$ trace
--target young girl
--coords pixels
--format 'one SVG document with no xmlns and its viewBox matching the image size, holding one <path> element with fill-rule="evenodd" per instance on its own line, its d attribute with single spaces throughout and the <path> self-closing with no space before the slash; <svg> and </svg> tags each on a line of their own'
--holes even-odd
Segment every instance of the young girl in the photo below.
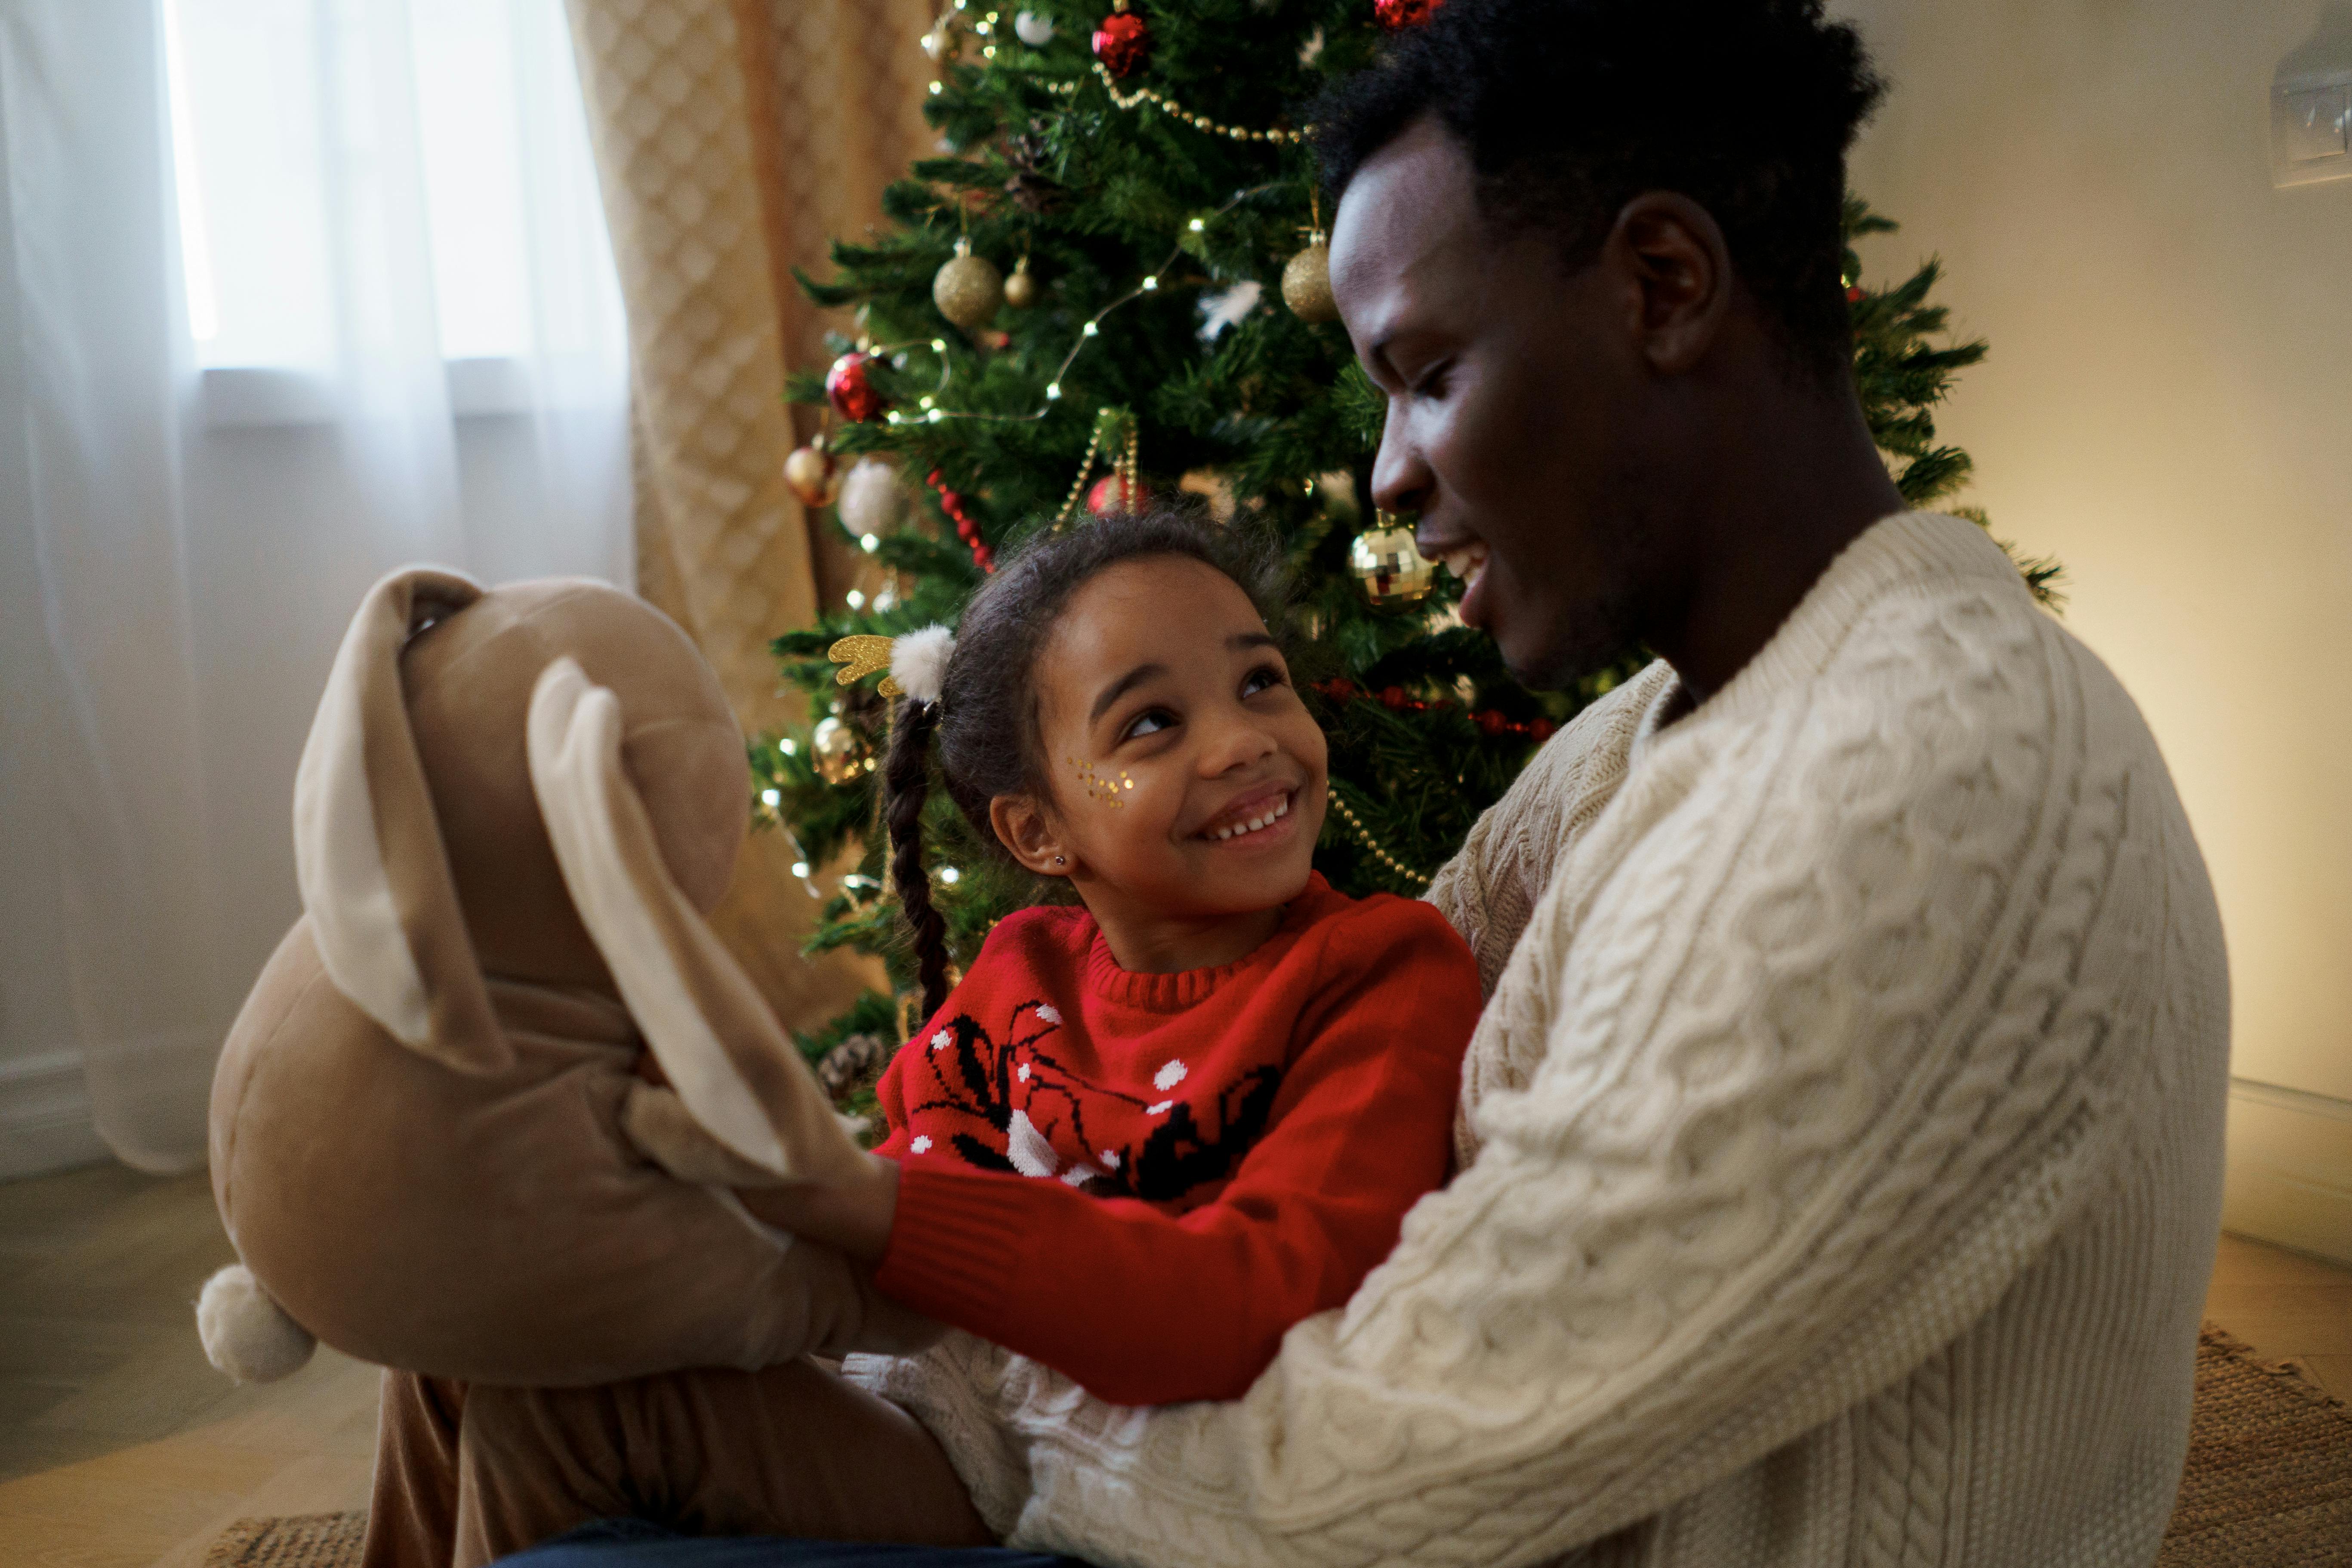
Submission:
<svg viewBox="0 0 2352 1568">
<path fill-rule="evenodd" d="M 1355 900 L 1333 891 L 1309 863 L 1327 805 L 1326 742 L 1295 690 L 1275 632 L 1272 572 L 1234 532 L 1179 513 L 1113 518 L 1040 541 L 1006 563 L 969 605 L 954 639 L 939 628 L 898 640 L 892 670 L 905 689 L 884 774 L 894 878 L 911 927 L 930 1016 L 887 1068 L 878 1089 L 889 1132 L 854 1187 L 744 1193 L 761 1217 L 878 1264 L 876 1284 L 906 1305 L 1055 1367 L 1109 1402 L 1136 1405 L 1240 1396 L 1297 1321 L 1342 1303 L 1395 1242 L 1404 1211 L 1444 1178 L 1459 1067 L 1480 1004 L 1475 961 L 1431 906 L 1385 894 Z M 945 1000 L 947 952 L 924 862 L 919 823 L 934 750 L 950 797 L 984 838 L 1036 876 L 1067 881 L 1081 906 L 1031 908 L 1001 921 Z"/>
<path fill-rule="evenodd" d="M 1008 562 L 967 606 L 957 638 L 938 628 L 900 640 L 893 671 L 906 689 L 885 777 L 895 878 L 914 936 L 931 1016 L 887 1068 L 880 1088 L 889 1136 L 847 1187 L 742 1190 L 744 1205 L 769 1221 L 877 1264 L 876 1283 L 904 1304 L 1060 1370 L 1107 1401 L 1142 1404 L 1240 1396 L 1270 1362 L 1291 1324 L 1344 1302 L 1395 1242 L 1404 1211 L 1444 1177 L 1461 1059 L 1480 1003 L 1474 961 L 1432 907 L 1391 896 L 1340 897 L 1310 869 L 1327 797 L 1326 743 L 1295 691 L 1274 631 L 1271 573 L 1234 533 L 1180 515 L 1109 519 L 1039 542 Z M 977 1544 L 994 1540 L 940 1447 L 908 1414 L 857 1384 L 803 1359 L 750 1373 L 709 1367 L 587 1388 L 509 1389 L 393 1373 L 385 1381 L 368 1568 L 471 1568 L 591 1520 L 633 1514 L 691 1533 Z M 1029 909 L 1000 921 L 950 994 L 942 921 L 931 905 L 919 826 L 934 753 L 950 795 L 984 837 L 1031 872 L 1068 882 L 1080 905 Z"/>
</svg>

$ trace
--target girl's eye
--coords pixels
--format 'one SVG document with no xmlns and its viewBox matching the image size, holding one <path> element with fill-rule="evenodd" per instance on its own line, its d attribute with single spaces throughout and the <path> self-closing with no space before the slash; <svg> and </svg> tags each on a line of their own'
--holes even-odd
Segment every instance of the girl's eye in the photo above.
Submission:
<svg viewBox="0 0 2352 1568">
<path fill-rule="evenodd" d="M 1253 697 L 1265 690 L 1285 685 L 1286 681 L 1281 672 L 1269 665 L 1252 671 L 1244 679 L 1241 693 L 1244 698 Z"/>
<path fill-rule="evenodd" d="M 1138 739 L 1173 726 L 1174 716 L 1164 710 L 1150 710 L 1139 715 L 1122 731 L 1121 740 Z"/>
</svg>

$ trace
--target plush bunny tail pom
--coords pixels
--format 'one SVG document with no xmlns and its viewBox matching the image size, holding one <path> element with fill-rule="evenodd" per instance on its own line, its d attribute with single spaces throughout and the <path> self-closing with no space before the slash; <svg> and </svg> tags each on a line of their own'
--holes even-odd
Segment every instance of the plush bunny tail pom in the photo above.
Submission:
<svg viewBox="0 0 2352 1568">
<path fill-rule="evenodd" d="M 269 1383 L 299 1370 L 310 1359 L 318 1342 L 286 1312 L 245 1266 L 236 1265 L 222 1268 L 205 1282 L 196 1304 L 197 1325 L 208 1361 L 217 1369 L 243 1383 Z"/>
<path fill-rule="evenodd" d="M 898 637 L 892 643 L 890 674 L 902 690 L 911 697 L 929 703 L 940 700 L 946 670 L 956 643 L 949 627 L 937 624 Z"/>
</svg>

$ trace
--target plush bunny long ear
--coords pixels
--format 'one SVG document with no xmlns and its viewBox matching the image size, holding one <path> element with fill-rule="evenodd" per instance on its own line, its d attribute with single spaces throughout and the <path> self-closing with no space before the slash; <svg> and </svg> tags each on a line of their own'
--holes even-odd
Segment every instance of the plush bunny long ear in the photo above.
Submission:
<svg viewBox="0 0 2352 1568">
<path fill-rule="evenodd" d="M 565 657 L 550 665 L 535 684 L 527 742 L 534 788 L 568 890 L 667 1078 L 696 1121 L 727 1148 L 766 1171 L 793 1181 L 824 1181 L 846 1175 L 862 1157 L 809 1068 L 755 989 L 673 880 L 660 854 L 648 815 L 621 762 L 622 712 L 614 694 L 590 683 L 576 662 Z"/>
<path fill-rule="evenodd" d="M 409 568 L 383 578 L 366 595 L 338 651 L 298 769 L 294 816 L 298 880 L 324 967 L 336 988 L 404 1045 L 462 1072 L 494 1072 L 512 1058 L 493 1016 L 462 915 L 404 697 L 399 658 L 411 636 L 480 598 L 482 588 L 462 575 L 429 568 Z"/>
</svg>

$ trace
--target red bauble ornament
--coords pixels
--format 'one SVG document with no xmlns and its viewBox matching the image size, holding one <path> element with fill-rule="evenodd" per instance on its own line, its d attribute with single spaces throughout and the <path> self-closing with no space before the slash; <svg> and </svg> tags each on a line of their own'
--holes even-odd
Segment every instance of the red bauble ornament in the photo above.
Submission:
<svg viewBox="0 0 2352 1568">
<path fill-rule="evenodd" d="M 1124 79 L 1141 69 L 1147 61 L 1152 42 L 1150 29 L 1142 17 L 1129 11 L 1121 10 L 1103 19 L 1092 35 L 1092 51 L 1097 59 L 1114 79 Z"/>
<path fill-rule="evenodd" d="M 1376 17 L 1382 26 L 1392 31 L 1425 23 L 1444 0 L 1374 0 L 1373 9 Z"/>
<path fill-rule="evenodd" d="M 831 406 L 841 417 L 853 423 L 867 422 L 880 416 L 887 403 L 879 390 L 872 383 L 870 371 L 876 356 L 855 351 L 839 356 L 829 370 L 824 385 Z"/>
<path fill-rule="evenodd" d="M 1115 511 L 1138 511 L 1150 500 L 1151 491 L 1139 481 L 1130 485 L 1121 474 L 1113 472 L 1097 480 L 1088 490 L 1086 502 L 1087 511 L 1097 517 Z"/>
<path fill-rule="evenodd" d="M 1847 300 L 1850 304 L 1860 303 L 1865 297 L 1864 291 L 1859 285 L 1848 287 L 1846 297 Z"/>
</svg>

